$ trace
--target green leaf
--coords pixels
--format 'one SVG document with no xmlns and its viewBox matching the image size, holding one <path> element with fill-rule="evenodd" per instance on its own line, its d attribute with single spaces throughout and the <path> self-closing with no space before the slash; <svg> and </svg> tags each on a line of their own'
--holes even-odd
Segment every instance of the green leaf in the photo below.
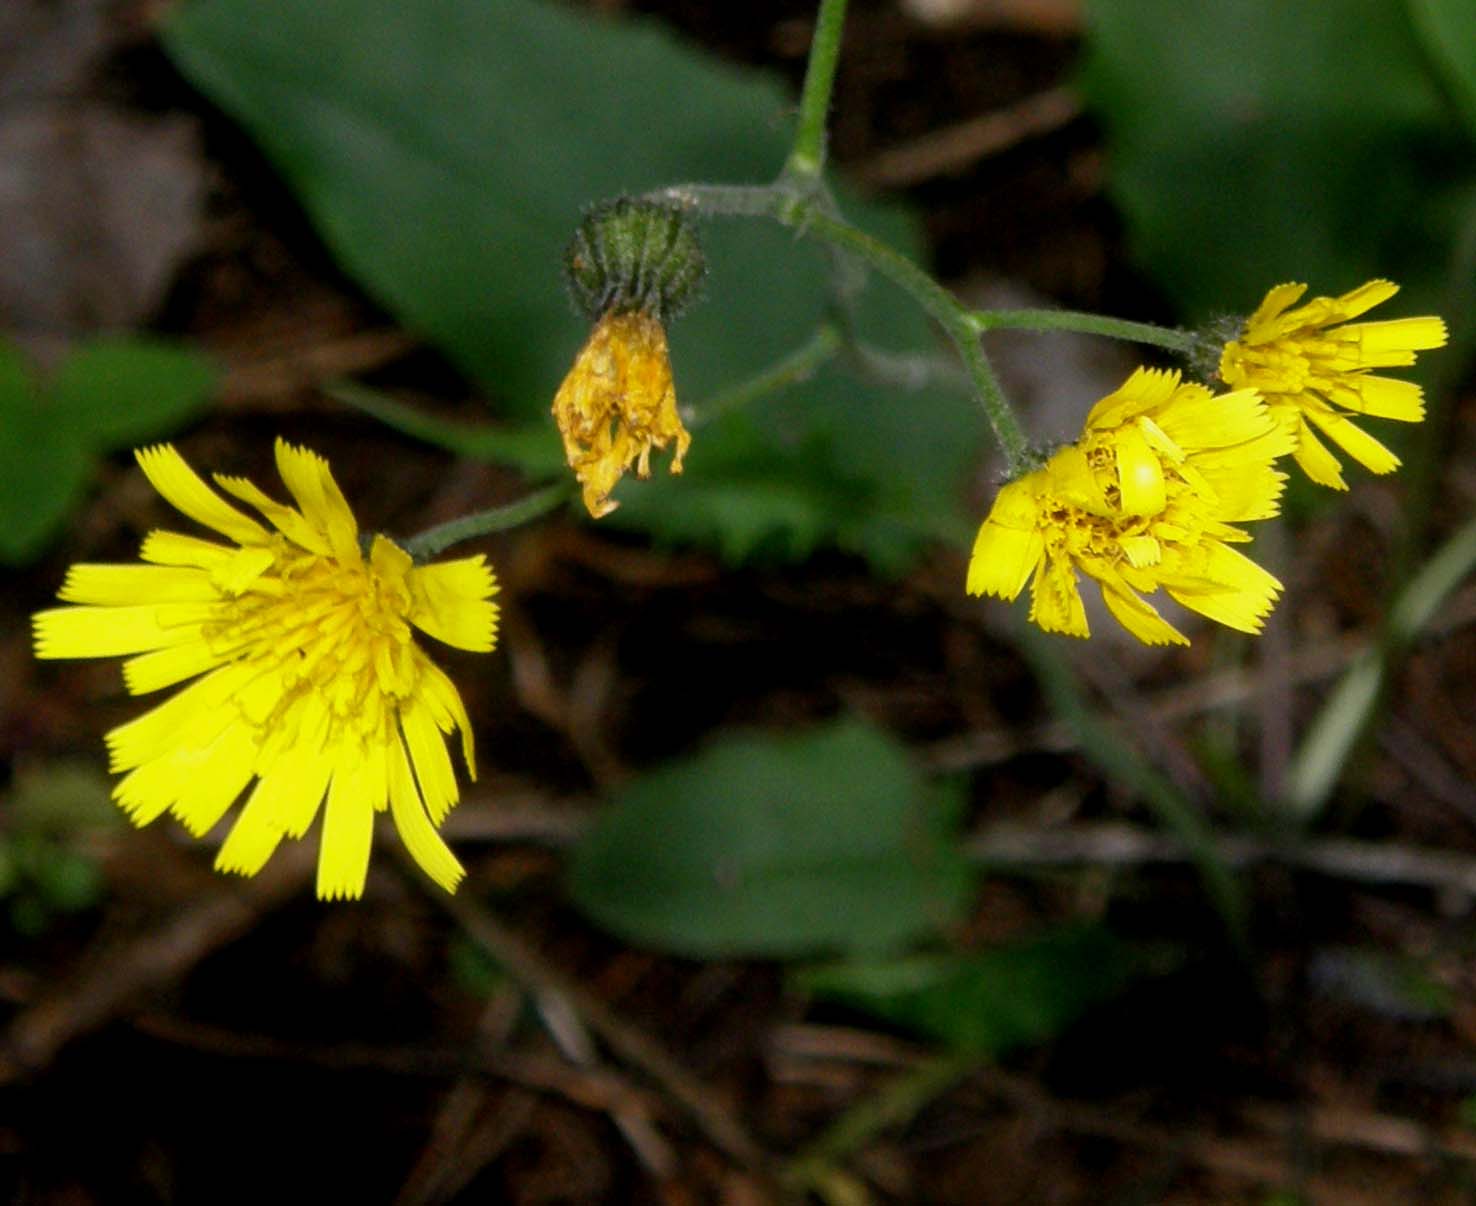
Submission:
<svg viewBox="0 0 1476 1206">
<path fill-rule="evenodd" d="M 18 773 L 9 800 L 9 821 L 16 832 L 36 832 L 64 835 L 99 828 L 113 828 L 122 824 L 123 816 L 113 801 L 111 779 L 95 764 L 89 761 L 57 760 Z"/>
<path fill-rule="evenodd" d="M 839 1002 L 934 1039 L 960 1051 L 993 1057 L 1019 1046 L 1052 1039 L 1093 1006 L 1119 993 L 1137 972 L 1137 960 L 1129 948 L 1100 926 L 1082 926 L 1063 929 L 1010 946 L 976 953 L 921 956 L 886 962 L 843 964 L 804 971 L 796 976 L 797 985 L 814 995 Z"/>
<path fill-rule="evenodd" d="M 0 339 L 0 414 L 15 410 L 34 408 L 37 401 L 37 394 L 31 372 L 24 358 L 16 347 Z"/>
<path fill-rule="evenodd" d="M 34 870 L 36 893 L 49 910 L 65 913 L 79 912 L 95 905 L 103 895 L 104 881 L 95 861 L 53 843 L 47 843 L 47 857 L 38 862 Z"/>
<path fill-rule="evenodd" d="M 85 855 L 73 852 L 57 841 L 35 832 L 12 837 L 8 843 L 14 863 L 12 918 L 17 928 L 29 933 L 39 933 L 51 913 L 80 911 L 94 905 L 102 894 L 103 880 L 95 861 Z M 24 920 L 27 902 L 33 903 L 29 918 Z"/>
<path fill-rule="evenodd" d="M 69 355 L 50 382 L 38 386 L 17 350 L 0 343 L 0 560 L 16 565 L 33 559 L 53 540 L 67 515 L 79 501 L 91 476 L 95 453 L 163 434 L 203 406 L 214 380 L 214 371 L 198 353 L 152 340 L 108 338 L 81 345 Z"/>
<path fill-rule="evenodd" d="M 216 382 L 216 371 L 206 358 L 187 347 L 139 338 L 107 338 L 90 342 L 73 351 L 61 365 L 49 386 L 55 405 L 65 413 L 64 420 L 81 441 L 101 451 L 133 445 L 171 432 L 203 409 Z"/>
<path fill-rule="evenodd" d="M 1438 303 L 1454 231 L 1471 211 L 1472 157 L 1444 97 L 1431 79 L 1404 5 L 1381 0 L 1321 0 L 1314 4 L 1230 3 L 1213 0 L 1091 0 L 1083 86 L 1106 128 L 1111 165 L 1110 190 L 1125 216 L 1134 253 L 1191 316 L 1250 309 L 1270 286 L 1286 280 L 1309 281 L 1314 294 L 1339 292 L 1369 278 L 1389 276 L 1407 285 L 1415 311 Z"/>
<path fill-rule="evenodd" d="M 48 409 L 33 403 L 12 407 L 7 400 L 0 400 L 0 561 L 21 565 L 39 555 L 55 536 L 69 512 L 80 499 L 92 472 L 92 457 L 86 452 L 66 423 Z"/>
<path fill-rule="evenodd" d="M 1416 31 L 1421 37 L 1433 61 L 1444 73 L 1447 84 L 1463 111 L 1469 132 L 1476 134 L 1476 22 L 1469 0 L 1407 0 Z"/>
<path fill-rule="evenodd" d="M 89 459 L 79 451 L 69 432 L 45 409 L 28 365 L 17 349 L 0 340 L 0 561 L 19 565 L 39 554 L 55 533 L 84 486 L 89 470 Z"/>
<path fill-rule="evenodd" d="M 509 980 L 505 969 L 468 938 L 458 937 L 451 942 L 447 951 L 448 969 L 451 980 L 465 993 L 482 999 L 490 998 L 495 990 L 507 984 Z"/>
<path fill-rule="evenodd" d="M 44 933 L 51 919 L 48 910 L 42 902 L 32 894 L 22 894 L 11 900 L 9 912 L 12 930 L 24 937 L 35 938 Z"/>
<path fill-rule="evenodd" d="M 513 0 L 279 0 L 265 16 L 256 0 L 199 0 L 176 8 L 163 30 L 167 50 L 188 76 L 247 127 L 286 175 L 344 266 L 414 327 L 437 341 L 472 376 L 497 387 L 527 416 L 553 397 L 548 368 L 571 360 L 584 334 L 564 294 L 558 265 L 584 204 L 621 192 L 638 192 L 697 176 L 755 179 L 771 175 L 782 154 L 785 95 L 773 82 L 708 63 L 681 49 L 656 25 L 593 20 L 562 8 Z"/>
<path fill-rule="evenodd" d="M 606 20 L 530 0 L 277 0 L 266 14 L 256 0 L 197 0 L 174 10 L 164 29 L 166 46 L 180 69 L 251 132 L 284 175 L 342 265 L 389 309 L 436 344 L 494 397 L 500 420 L 549 426 L 548 404 L 588 332 L 566 300 L 559 269 L 561 253 L 584 207 L 595 200 L 696 179 L 767 181 L 784 161 L 792 100 L 775 79 L 711 61 L 649 22 Z M 834 368 L 700 429 L 682 478 L 672 481 L 661 463 L 651 483 L 622 483 L 614 522 L 682 540 L 708 540 L 734 555 L 765 548 L 801 555 L 820 540 L 839 542 L 891 567 L 952 518 L 983 429 L 975 408 L 955 393 L 883 389 Z M 691 407 L 780 361 L 828 315 L 832 266 L 827 252 L 766 221 L 723 221 L 701 228 L 710 271 L 706 300 L 670 332 L 678 400 Z M 880 283 L 859 298 L 858 334 L 897 351 L 935 350 L 934 331 L 913 303 Z M 901 210 L 842 200 L 851 219 L 915 257 L 921 247 L 915 224 Z M 543 461 L 543 449 L 492 443 L 489 453 Z M 790 484 L 778 502 L 768 492 L 781 476 Z"/>
<path fill-rule="evenodd" d="M 576 851 L 571 876 L 574 901 L 592 918 L 628 940 L 694 956 L 794 956 L 824 950 L 856 951 L 889 948 L 936 931 L 957 916 L 969 893 L 971 872 L 954 838 L 960 797 L 927 788 L 901 748 L 876 730 L 848 720 L 796 737 L 750 736 L 729 738 L 691 759 L 663 767 L 621 788 Z"/>
</svg>

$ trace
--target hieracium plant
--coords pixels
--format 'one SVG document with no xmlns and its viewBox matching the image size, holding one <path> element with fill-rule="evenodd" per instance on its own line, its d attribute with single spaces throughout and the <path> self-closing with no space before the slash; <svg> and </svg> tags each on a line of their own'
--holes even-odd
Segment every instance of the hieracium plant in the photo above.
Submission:
<svg viewBox="0 0 1476 1206">
<path fill-rule="evenodd" d="M 1250 315 L 1191 333 L 1070 311 L 973 311 L 908 259 L 841 218 L 825 180 L 825 129 L 846 0 L 821 0 L 791 154 L 772 184 L 740 187 L 687 184 L 592 204 L 567 249 L 566 281 L 592 327 L 551 407 L 582 505 L 596 521 L 614 510 L 624 474 L 650 475 L 653 453 L 669 454 L 670 473 L 700 459 L 675 389 L 666 329 L 696 297 L 705 272 L 696 219 L 720 216 L 772 220 L 899 285 L 946 334 L 1006 461 L 1006 479 L 979 527 L 962 588 L 1012 601 L 1030 585 L 1029 619 L 1049 633 L 1090 636 L 1081 578 L 1095 581 L 1108 613 L 1136 638 L 1153 646 L 1189 640 L 1157 607 L 1164 599 L 1242 633 L 1260 632 L 1282 585 L 1248 553 L 1255 524 L 1278 514 L 1289 458 L 1319 486 L 1348 489 L 1334 446 L 1373 473 L 1393 472 L 1399 460 L 1359 423 L 1423 418 L 1420 387 L 1384 373 L 1447 341 L 1439 317 L 1363 318 L 1398 290 L 1382 279 L 1303 303 L 1305 284 L 1277 284 Z M 358 898 L 365 887 L 376 814 L 387 811 L 411 857 L 448 893 L 464 874 L 438 829 L 460 794 L 447 739 L 457 739 L 468 775 L 475 775 L 472 724 L 456 687 L 425 649 L 425 640 L 488 653 L 497 639 L 496 579 L 482 556 L 434 560 L 449 545 L 536 518 L 569 496 L 558 484 L 511 505 L 457 519 L 404 541 L 363 532 L 322 457 L 279 440 L 275 461 L 292 503 L 281 502 L 245 479 L 215 474 L 213 489 L 167 444 L 137 451 L 138 466 L 165 500 L 209 535 L 159 530 L 144 538 L 138 565 L 74 565 L 59 592 L 63 605 L 35 616 L 35 653 L 42 658 L 121 657 L 129 692 L 175 694 L 106 735 L 118 804 L 139 825 L 168 813 L 199 837 L 237 810 L 215 862 L 221 871 L 254 875 L 285 838 L 302 838 L 321 817 L 317 886 L 320 898 Z M 1076 441 L 1043 451 L 1028 441 L 980 343 L 984 332 L 998 328 L 1078 330 L 1156 346 L 1184 359 L 1186 370 L 1144 367 L 1088 408 Z"/>
</svg>

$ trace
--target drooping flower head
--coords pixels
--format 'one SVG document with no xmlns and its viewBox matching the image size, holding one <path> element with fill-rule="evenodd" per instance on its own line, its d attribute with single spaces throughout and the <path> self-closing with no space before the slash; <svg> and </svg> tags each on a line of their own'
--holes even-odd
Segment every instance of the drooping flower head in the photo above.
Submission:
<svg viewBox="0 0 1476 1206">
<path fill-rule="evenodd" d="M 680 475 L 691 439 L 678 414 L 665 329 L 657 319 L 641 311 L 610 312 L 599 319 L 554 399 L 553 412 L 564 444 L 566 459 L 581 485 L 583 500 L 591 516 L 599 519 L 619 506 L 609 495 L 625 472 L 633 468 L 641 478 L 649 478 L 651 451 L 676 444 L 669 471 Z"/>
<path fill-rule="evenodd" d="M 625 472 L 633 468 L 642 479 L 650 476 L 650 452 L 676 444 L 669 470 L 679 475 L 691 438 L 678 413 L 665 327 L 695 295 L 706 267 L 694 229 L 679 207 L 621 197 L 590 209 L 577 230 L 566 255 L 566 272 L 571 291 L 594 327 L 554 399 L 552 409 L 570 466 L 581 485 L 585 506 L 596 519 L 619 506 L 609 495 Z"/>
<path fill-rule="evenodd" d="M 365 884 L 376 812 L 388 811 L 410 854 L 434 881 L 452 892 L 464 872 L 436 829 L 460 796 L 445 737 L 457 731 L 469 774 L 476 777 L 471 726 L 458 690 L 416 642 L 415 629 L 463 650 L 491 651 L 497 633 L 496 582 L 482 555 L 422 566 L 382 534 L 363 544 L 356 520 L 321 456 L 277 440 L 276 464 L 296 506 L 278 503 L 245 479 L 214 475 L 220 490 L 260 512 L 265 525 L 212 490 L 169 444 L 141 449 L 136 458 L 155 489 L 177 509 L 230 543 L 158 529 L 145 537 L 139 565 L 73 565 L 58 596 L 69 605 L 34 616 L 35 652 L 42 658 L 127 657 L 122 670 L 128 691 L 139 695 L 187 683 L 167 701 L 107 734 L 112 770 L 124 774 L 113 796 L 137 826 L 169 812 L 197 837 L 214 827 L 244 792 L 244 804 L 216 859 L 217 870 L 247 875 L 258 872 L 284 837 L 301 838 L 323 812 L 316 888 L 319 898 L 358 898 Z"/>
<path fill-rule="evenodd" d="M 1273 287 L 1236 337 L 1225 345 L 1218 365 L 1221 378 L 1233 388 L 1254 388 L 1262 393 L 1274 417 L 1295 433 L 1295 460 L 1315 483 L 1346 490 L 1340 463 L 1319 438 L 1320 433 L 1374 473 L 1389 473 L 1401 463 L 1391 451 L 1348 418 L 1347 413 L 1414 422 L 1424 417 L 1421 387 L 1412 382 L 1380 375 L 1372 370 L 1414 365 L 1417 351 L 1442 347 L 1448 338 L 1444 321 L 1432 316 L 1355 323 L 1350 321 L 1396 294 L 1398 285 L 1375 279 L 1339 297 L 1319 297 L 1293 309 L 1308 286 L 1294 282 Z"/>
<path fill-rule="evenodd" d="M 968 570 L 967 591 L 1013 600 L 1029 580 L 1032 592 L 1030 619 L 1044 630 L 1082 637 L 1091 635 L 1076 576 L 1079 570 L 1098 582 L 1108 611 L 1136 637 L 1149 645 L 1188 642 L 1143 596 L 1161 588 L 1179 603 L 1229 627 L 1257 633 L 1281 589 L 1277 579 L 1230 545 L 1251 539 L 1237 524 L 1276 515 L 1285 478 L 1272 463 L 1291 449 L 1291 436 L 1277 425 L 1254 390 L 1214 396 L 1202 385 L 1181 383 L 1179 373 L 1139 368 L 1120 389 L 1098 402 L 1088 416 L 1081 439 L 1056 451 L 1043 466 L 1002 487 L 978 534 Z"/>
</svg>

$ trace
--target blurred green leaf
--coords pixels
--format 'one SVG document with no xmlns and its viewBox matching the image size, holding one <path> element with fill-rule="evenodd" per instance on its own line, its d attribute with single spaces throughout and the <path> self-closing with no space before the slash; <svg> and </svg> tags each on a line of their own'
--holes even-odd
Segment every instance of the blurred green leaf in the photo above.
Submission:
<svg viewBox="0 0 1476 1206">
<path fill-rule="evenodd" d="M 1445 265 L 1459 225 L 1471 214 L 1476 162 L 1426 64 L 1405 6 L 1382 0 L 1321 0 L 1314 4 L 1226 3 L 1215 0 L 1091 0 L 1083 86 L 1107 130 L 1111 162 L 1110 190 L 1125 215 L 1136 256 L 1194 318 L 1253 307 L 1267 288 L 1284 280 L 1309 280 L 1313 293 L 1336 293 L 1371 277 L 1390 276 L 1408 286 L 1416 311 L 1439 303 Z M 1460 11 L 1469 37 L 1470 5 L 1454 4 Z"/>
<path fill-rule="evenodd" d="M 960 798 L 927 786 L 897 743 L 872 728 L 850 720 L 795 737 L 751 736 L 729 738 L 692 758 L 654 771 L 620 789 L 576 851 L 571 877 L 574 900 L 589 916 L 628 940 L 695 956 L 792 956 L 824 950 L 877 951 L 936 931 L 956 917 L 970 891 L 971 873 L 955 838 Z"/>
<path fill-rule="evenodd" d="M 0 398 L 0 560 L 13 564 L 25 563 L 40 554 L 56 533 L 68 513 L 80 499 L 91 474 L 93 453 L 77 440 L 74 433 L 43 406 L 29 397 L 16 404 L 14 397 Z"/>
<path fill-rule="evenodd" d="M 50 915 L 42 902 L 32 895 L 19 895 L 10 902 L 9 913 L 12 927 L 15 932 L 25 937 L 36 937 L 45 932 L 50 920 Z"/>
<path fill-rule="evenodd" d="M 101 898 L 104 880 L 93 860 L 40 833 L 8 834 L 5 839 L 6 859 L 10 864 L 7 895 L 9 899 L 12 924 L 18 932 L 32 936 L 43 932 L 53 914 L 78 912 L 91 907 Z"/>
<path fill-rule="evenodd" d="M 112 828 L 122 825 L 123 817 L 112 798 L 112 782 L 99 766 L 91 762 L 62 760 L 42 764 L 18 774 L 9 798 L 9 821 L 16 831 L 41 832 L 66 835 L 89 829 Z"/>
<path fill-rule="evenodd" d="M 509 982 L 505 969 L 467 937 L 455 937 L 448 947 L 448 960 L 451 979 L 465 993 L 480 998 L 489 998 L 495 990 Z"/>
<path fill-rule="evenodd" d="M 56 407 L 64 413 L 61 420 L 76 429 L 80 438 L 93 448 L 105 450 L 139 443 L 169 431 L 201 411 L 215 385 L 216 371 L 206 358 L 187 347 L 141 338 L 104 338 L 80 346 L 65 359 L 51 381 L 49 391 Z"/>
<path fill-rule="evenodd" d="M 49 910 L 61 913 L 78 912 L 91 907 L 100 899 L 103 886 L 102 877 L 94 861 L 54 843 L 47 843 L 45 857 L 38 859 L 32 870 L 37 896 Z"/>
<path fill-rule="evenodd" d="M 97 454 L 168 432 L 204 405 L 215 376 L 207 361 L 195 352 L 152 340 L 106 338 L 75 347 L 51 381 L 37 381 L 17 350 L 0 343 L 0 560 L 14 564 L 28 561 L 42 552 L 85 490 Z"/>
<path fill-rule="evenodd" d="M 18 772 L 5 808 L 8 823 L 0 838 L 0 899 L 9 899 L 8 912 L 12 927 L 20 934 L 33 936 L 44 932 L 54 914 L 76 912 L 93 906 L 101 896 L 104 881 L 95 862 L 86 852 L 72 849 L 69 841 L 76 835 L 121 824 L 123 818 L 112 801 L 110 783 L 100 769 L 92 763 L 62 761 L 37 765 Z"/>
<path fill-rule="evenodd" d="M 1133 952 L 1101 926 L 1068 927 L 1010 946 L 974 953 L 914 957 L 888 962 L 843 964 L 807 970 L 795 976 L 799 986 L 812 994 L 844 1004 L 942 1042 L 955 1050 L 992 1057 L 1018 1046 L 1045 1041 L 1058 1034 L 1093 1006 L 1119 993 L 1139 970 Z"/>
<path fill-rule="evenodd" d="M 588 332 L 567 302 L 560 276 L 561 253 L 585 205 L 603 198 L 697 179 L 770 180 L 784 160 L 792 100 L 775 79 L 707 59 L 649 22 L 608 20 L 529 0 L 277 0 L 266 19 L 257 0 L 198 0 L 175 9 L 163 29 L 167 48 L 183 72 L 249 130 L 283 173 L 343 266 L 394 313 L 434 342 L 490 392 L 517 440 L 491 439 L 483 450 L 543 473 L 550 442 L 522 443 L 520 424 L 549 430 L 548 404 Z M 821 540 L 836 541 L 892 569 L 952 518 L 983 429 L 975 409 L 956 394 L 879 388 L 830 365 L 815 376 L 701 428 L 681 480 L 625 481 L 611 525 L 643 528 L 674 540 L 711 542 L 735 558 L 760 549 L 801 556 Z M 679 400 L 689 406 L 756 375 L 788 355 L 828 314 L 832 265 L 826 251 L 766 222 L 726 221 L 702 227 L 710 271 L 707 299 L 670 334 Z M 934 331 L 913 303 L 882 282 L 858 298 L 857 333 L 895 351 L 934 350 Z M 920 250 L 916 227 L 899 209 L 844 201 L 850 218 L 914 257 Z"/>
<path fill-rule="evenodd" d="M 1462 107 L 1469 132 L 1476 134 L 1476 15 L 1469 0 L 1408 0 L 1415 27 L 1422 38 L 1433 62 L 1444 72 L 1446 82 L 1458 104 Z"/>
<path fill-rule="evenodd" d="M 0 339 L 0 413 L 34 406 L 37 400 L 35 386 L 29 367 L 19 350 L 5 341 Z"/>
</svg>

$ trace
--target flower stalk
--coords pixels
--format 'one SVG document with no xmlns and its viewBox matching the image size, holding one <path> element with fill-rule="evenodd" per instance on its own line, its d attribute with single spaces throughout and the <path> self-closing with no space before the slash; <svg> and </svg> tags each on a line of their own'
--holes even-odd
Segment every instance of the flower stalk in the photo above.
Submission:
<svg viewBox="0 0 1476 1206">
<path fill-rule="evenodd" d="M 827 123 L 848 0 L 821 0 L 811 45 L 794 141 L 785 168 L 785 174 L 793 179 L 817 182 L 822 178 L 826 156 Z"/>
<path fill-rule="evenodd" d="M 573 486 L 562 481 L 533 492 L 513 502 L 457 518 L 425 530 L 401 542 L 401 547 L 418 563 L 426 562 L 454 544 L 520 526 L 553 510 L 572 496 Z"/>
<path fill-rule="evenodd" d="M 1194 336 L 1192 332 L 1085 312 L 1050 309 L 1022 309 L 1018 310 L 974 310 L 968 316 L 980 333 L 994 330 L 1065 331 L 1104 336 L 1125 341 L 1156 346 L 1187 357 L 1194 349 Z"/>
</svg>

